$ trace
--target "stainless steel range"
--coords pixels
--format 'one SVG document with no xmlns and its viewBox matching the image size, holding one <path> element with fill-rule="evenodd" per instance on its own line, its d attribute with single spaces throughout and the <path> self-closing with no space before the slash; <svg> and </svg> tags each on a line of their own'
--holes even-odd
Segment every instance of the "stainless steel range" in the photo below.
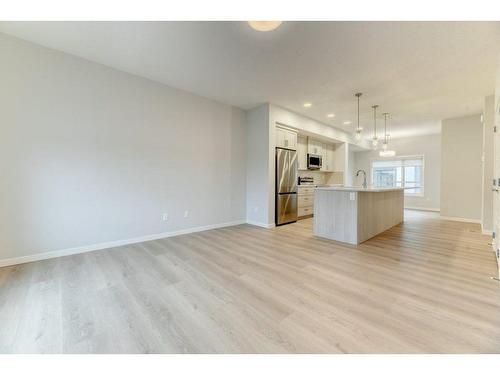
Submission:
<svg viewBox="0 0 500 375">
<path fill-rule="evenodd" d="M 306 176 L 304 177 L 299 177 L 298 180 L 299 185 L 310 185 L 314 186 L 315 185 L 313 177 Z"/>
</svg>

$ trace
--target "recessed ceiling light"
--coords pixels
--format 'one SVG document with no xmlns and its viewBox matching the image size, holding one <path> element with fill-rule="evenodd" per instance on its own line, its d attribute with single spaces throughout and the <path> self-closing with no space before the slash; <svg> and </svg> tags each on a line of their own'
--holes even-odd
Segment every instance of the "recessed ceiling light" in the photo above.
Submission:
<svg viewBox="0 0 500 375">
<path fill-rule="evenodd" d="M 303 108 L 304 107 L 308 108 L 312 106 L 312 104 L 308 102 L 307 102 L 303 104 Z"/>
<path fill-rule="evenodd" d="M 350 125 L 351 123 L 351 121 L 344 121 L 343 124 L 346 125 Z"/>
<path fill-rule="evenodd" d="M 265 32 L 271 31 L 276 29 L 281 25 L 282 21 L 248 21 L 248 24 L 254 29 L 258 31 Z"/>
<path fill-rule="evenodd" d="M 327 114 L 328 119 L 329 118 L 331 118 L 335 117 L 335 114 L 331 113 L 329 114 Z"/>
</svg>

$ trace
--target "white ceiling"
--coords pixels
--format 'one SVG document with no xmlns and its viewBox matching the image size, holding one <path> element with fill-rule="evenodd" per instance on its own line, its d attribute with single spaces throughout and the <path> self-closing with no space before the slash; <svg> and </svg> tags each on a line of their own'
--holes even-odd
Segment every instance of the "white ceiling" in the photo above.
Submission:
<svg viewBox="0 0 500 375">
<path fill-rule="evenodd" d="M 250 29 L 246 22 L 1 22 L 0 31 L 46 46 L 246 109 L 264 102 L 270 102 L 336 127 L 351 131 L 355 129 L 356 107 L 355 91 L 363 91 L 361 120 L 368 136 L 373 136 L 372 104 L 380 104 L 379 113 L 390 112 L 389 131 L 393 137 L 440 132 L 440 119 L 481 112 L 484 96 L 494 93 L 496 64 L 500 48 L 500 22 L 284 22 L 275 32 L 263 33 Z M 312 108 L 303 108 L 303 102 L 312 102 Z M 333 120 L 326 117 L 327 113 L 335 113 Z M 343 125 L 343 121 L 352 121 L 352 125 Z M 383 125 L 380 116 L 377 124 Z"/>
</svg>

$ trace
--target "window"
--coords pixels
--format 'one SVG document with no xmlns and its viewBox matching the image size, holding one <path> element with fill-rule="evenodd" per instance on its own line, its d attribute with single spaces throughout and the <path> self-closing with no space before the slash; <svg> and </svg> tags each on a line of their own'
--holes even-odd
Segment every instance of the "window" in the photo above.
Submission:
<svg viewBox="0 0 500 375">
<path fill-rule="evenodd" d="M 405 187 L 405 195 L 423 196 L 424 185 L 423 176 L 423 169 L 424 161 L 423 156 L 413 156 L 409 157 L 401 157 L 388 160 L 372 160 L 372 185 L 376 187 Z"/>
</svg>

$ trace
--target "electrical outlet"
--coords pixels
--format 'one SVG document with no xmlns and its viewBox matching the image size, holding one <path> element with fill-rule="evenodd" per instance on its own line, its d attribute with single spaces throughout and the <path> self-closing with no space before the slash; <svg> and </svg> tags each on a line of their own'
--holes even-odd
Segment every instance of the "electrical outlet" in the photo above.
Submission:
<svg viewBox="0 0 500 375">
<path fill-rule="evenodd" d="M 189 212 L 190 211 L 186 210 L 184 212 L 184 218 L 187 218 L 189 214 Z"/>
<path fill-rule="evenodd" d="M 168 221 L 168 213 L 163 213 L 162 217 L 162 221 Z"/>
</svg>

